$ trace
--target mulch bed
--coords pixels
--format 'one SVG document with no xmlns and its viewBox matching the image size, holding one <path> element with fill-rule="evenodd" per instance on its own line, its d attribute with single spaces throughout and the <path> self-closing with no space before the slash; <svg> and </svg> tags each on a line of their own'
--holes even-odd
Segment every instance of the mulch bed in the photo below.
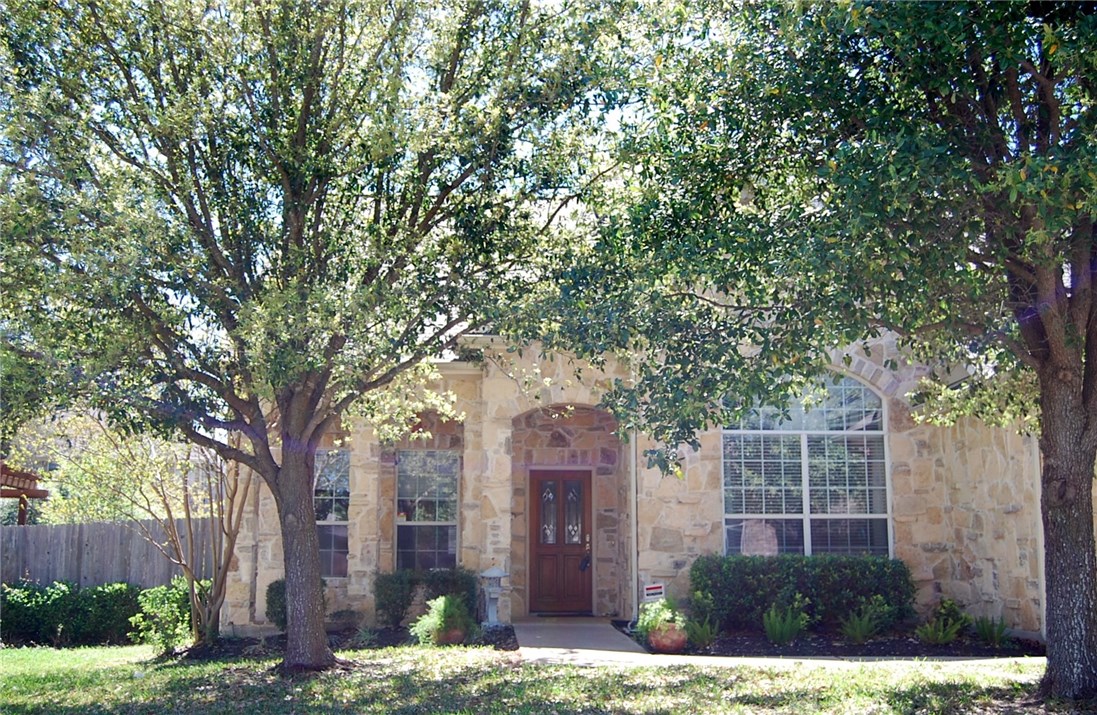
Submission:
<svg viewBox="0 0 1097 715">
<path fill-rule="evenodd" d="M 1034 641 L 1014 639 L 997 648 L 972 638 L 962 637 L 947 645 L 934 645 L 923 643 L 912 634 L 896 633 L 879 636 L 859 645 L 848 642 L 838 633 L 809 633 L 801 635 L 791 644 L 778 646 L 770 642 L 763 633 L 751 631 L 722 633 L 710 646 L 701 649 L 688 647 L 685 654 L 739 657 L 802 657 L 871 658 L 889 657 L 902 658 L 931 658 L 954 657 L 981 658 L 1029 656 L 1045 656 L 1044 645 Z"/>
<path fill-rule="evenodd" d="M 276 655 L 283 652 L 285 647 L 285 635 L 280 635 L 263 638 L 221 638 L 214 646 L 190 648 L 179 655 L 186 660 L 229 660 L 238 658 Z M 351 629 L 329 633 L 329 643 L 333 650 L 374 650 L 389 647 L 415 644 L 415 640 L 404 627 L 373 629 L 368 637 L 363 637 L 357 630 Z M 482 629 L 477 638 L 465 644 L 490 647 L 503 651 L 515 651 L 519 647 L 512 626 L 495 626 Z"/>
</svg>

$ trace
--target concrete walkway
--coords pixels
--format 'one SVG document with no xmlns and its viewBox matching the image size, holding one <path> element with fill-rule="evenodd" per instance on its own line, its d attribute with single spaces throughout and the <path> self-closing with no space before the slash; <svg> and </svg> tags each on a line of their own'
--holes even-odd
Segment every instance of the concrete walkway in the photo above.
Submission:
<svg viewBox="0 0 1097 715">
<path fill-rule="evenodd" d="M 785 668 L 819 667 L 839 669 L 860 668 L 867 665 L 880 664 L 902 667 L 927 666 L 926 659 L 872 658 L 858 659 L 786 657 L 737 657 L 649 654 L 634 641 L 619 631 L 606 619 L 575 617 L 524 618 L 512 624 L 519 644 L 519 654 L 524 662 L 594 666 L 606 665 L 627 666 L 670 666 L 691 665 L 695 666 Z M 1034 663 L 1035 658 L 950 658 L 931 661 L 939 666 L 973 666 L 988 667 L 1016 677 L 1010 665 L 1016 662 Z"/>
</svg>

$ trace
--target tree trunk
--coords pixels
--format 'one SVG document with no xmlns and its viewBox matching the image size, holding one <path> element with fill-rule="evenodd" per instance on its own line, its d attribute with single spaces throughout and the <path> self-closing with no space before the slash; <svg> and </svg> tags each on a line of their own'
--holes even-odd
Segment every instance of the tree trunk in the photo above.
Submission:
<svg viewBox="0 0 1097 715">
<path fill-rule="evenodd" d="M 334 665 L 335 659 L 329 646 L 324 626 L 324 607 L 319 558 L 319 546 L 313 501 L 313 456 L 305 449 L 295 449 L 283 443 L 283 458 L 275 492 L 283 544 L 287 625 L 286 629 L 287 643 L 282 667 L 288 670 L 320 670 Z"/>
<path fill-rule="evenodd" d="M 1042 417 L 1040 446 L 1043 457 L 1041 500 L 1045 545 L 1047 669 L 1041 685 L 1046 695 L 1074 699 L 1097 697 L 1097 548 L 1095 544 L 1092 500 L 1096 447 L 1083 439 L 1088 419 L 1082 403 L 1080 381 L 1049 370 L 1040 375 Z"/>
</svg>

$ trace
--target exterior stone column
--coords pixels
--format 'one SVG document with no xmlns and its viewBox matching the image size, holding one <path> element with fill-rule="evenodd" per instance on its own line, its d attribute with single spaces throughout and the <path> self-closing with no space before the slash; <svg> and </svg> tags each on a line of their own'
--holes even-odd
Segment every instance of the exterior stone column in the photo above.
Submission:
<svg viewBox="0 0 1097 715">
<path fill-rule="evenodd" d="M 511 559 L 512 537 L 511 519 L 514 488 L 512 477 L 512 428 L 510 419 L 487 418 L 483 426 L 483 452 L 485 459 L 481 490 L 480 509 L 482 536 L 481 571 L 496 565 L 510 574 L 512 567 Z M 508 578 L 503 580 L 503 589 L 500 597 L 498 617 L 501 622 L 508 623 L 512 621 L 511 587 Z"/>
</svg>

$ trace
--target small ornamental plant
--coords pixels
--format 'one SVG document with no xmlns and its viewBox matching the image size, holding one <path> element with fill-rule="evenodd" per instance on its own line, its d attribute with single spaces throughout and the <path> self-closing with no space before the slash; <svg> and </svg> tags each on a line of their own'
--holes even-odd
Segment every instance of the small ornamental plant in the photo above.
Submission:
<svg viewBox="0 0 1097 715">
<path fill-rule="evenodd" d="M 840 628 L 843 635 L 846 639 L 855 644 L 863 644 L 879 632 L 883 623 L 887 622 L 889 615 L 889 607 L 881 595 L 876 595 L 862 603 L 861 607 L 851 613 L 841 621 Z"/>
<path fill-rule="evenodd" d="M 928 622 L 915 629 L 915 635 L 925 643 L 933 645 L 943 645 L 953 642 L 971 622 L 971 618 L 961 610 L 958 604 L 951 599 L 943 599 Z"/>
<path fill-rule="evenodd" d="M 421 645 L 447 645 L 463 643 L 474 631 L 476 626 L 461 595 L 450 594 L 437 597 L 427 603 L 428 611 L 411 625 L 410 631 L 417 639 Z"/>
<path fill-rule="evenodd" d="M 979 640 L 995 648 L 999 648 L 1008 641 L 1007 630 L 1004 619 L 1000 618 L 996 620 L 985 616 L 976 619 L 973 624 L 973 628 L 976 635 Z"/>
<path fill-rule="evenodd" d="M 809 624 L 810 618 L 806 611 L 809 603 L 801 594 L 797 593 L 790 604 L 782 609 L 775 602 L 763 616 L 763 627 L 767 637 L 775 645 L 782 646 L 790 644 Z"/>
<path fill-rule="evenodd" d="M 688 640 L 686 628 L 687 620 L 685 616 L 676 606 L 672 599 L 663 598 L 656 601 L 642 605 L 635 630 L 639 639 L 658 652 L 680 652 L 685 646 Z"/>
</svg>

